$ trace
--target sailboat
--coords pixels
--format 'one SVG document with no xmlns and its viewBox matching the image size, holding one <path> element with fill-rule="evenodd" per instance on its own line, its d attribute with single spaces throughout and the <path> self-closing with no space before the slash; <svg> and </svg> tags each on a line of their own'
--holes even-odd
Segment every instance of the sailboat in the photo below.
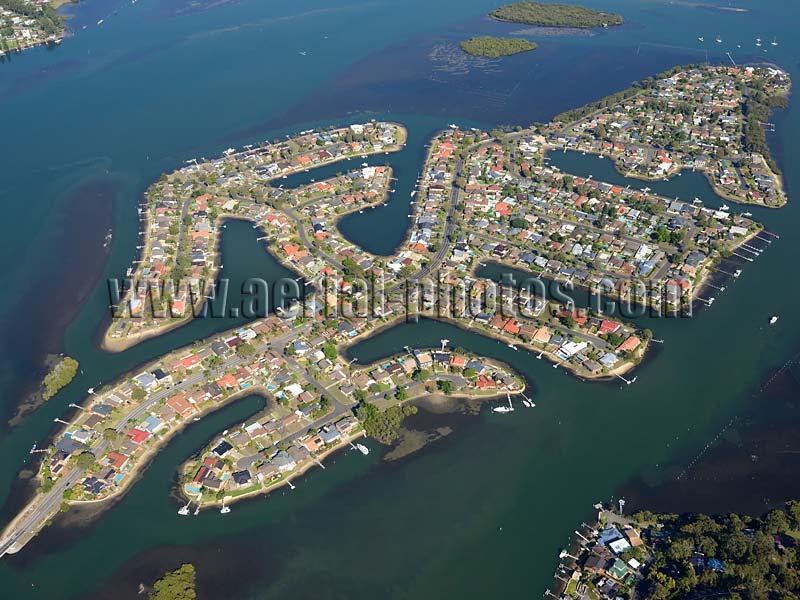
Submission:
<svg viewBox="0 0 800 600">
<path fill-rule="evenodd" d="M 721 43 L 722 41 L 722 39 L 718 34 L 715 39 L 715 40 L 717 43 Z"/>
<path fill-rule="evenodd" d="M 778 46 L 777 38 L 775 37 L 771 43 L 772 46 Z"/>
<path fill-rule="evenodd" d="M 701 36 L 701 37 L 696 38 L 698 39 L 698 41 L 703 42 L 704 42 L 704 37 Z"/>
</svg>

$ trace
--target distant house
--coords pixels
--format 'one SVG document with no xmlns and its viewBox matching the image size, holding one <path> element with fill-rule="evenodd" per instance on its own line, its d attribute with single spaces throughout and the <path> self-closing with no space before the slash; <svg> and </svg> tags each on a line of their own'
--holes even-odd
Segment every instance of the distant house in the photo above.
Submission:
<svg viewBox="0 0 800 600">
<path fill-rule="evenodd" d="M 224 440 L 214 448 L 212 452 L 221 458 L 225 456 L 229 451 L 233 449 L 233 446 L 229 443 Z"/>
<path fill-rule="evenodd" d="M 239 486 L 243 486 L 249 484 L 252 478 L 248 470 L 243 470 L 232 473 L 231 477 L 235 483 Z"/>
</svg>

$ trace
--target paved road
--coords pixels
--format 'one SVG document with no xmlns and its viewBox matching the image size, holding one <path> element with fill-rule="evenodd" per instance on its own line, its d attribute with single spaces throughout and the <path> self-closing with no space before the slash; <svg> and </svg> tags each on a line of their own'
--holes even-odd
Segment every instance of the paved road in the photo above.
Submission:
<svg viewBox="0 0 800 600">
<path fill-rule="evenodd" d="M 63 492 L 84 477 L 86 471 L 76 466 L 57 481 L 49 493 L 36 498 L 33 510 L 18 522 L 0 541 L 0 557 L 6 554 L 16 542 L 39 530 L 42 524 L 58 510 L 63 500 Z M 179 383 L 152 394 L 124 416 L 114 429 L 121 433 L 131 421 L 140 419 L 154 405 L 178 392 L 190 389 L 196 385 L 211 380 L 215 375 L 220 375 L 229 369 L 238 367 L 250 360 L 234 355 L 225 361 L 220 367 L 209 373 L 200 373 L 193 375 Z M 312 325 L 308 324 L 294 329 L 273 339 L 256 349 L 260 353 L 272 348 L 282 348 L 288 341 L 309 330 Z M 97 458 L 102 457 L 109 448 L 109 442 L 101 439 L 96 446 L 89 449 Z M 321 419 L 322 423 L 351 409 L 343 405 L 336 400 L 337 404 L 333 415 L 329 414 Z M 295 363 L 296 368 L 305 371 Z"/>
<path fill-rule="evenodd" d="M 452 242 L 450 239 L 455 232 L 456 225 L 454 220 L 455 212 L 459 197 L 460 192 L 456 182 L 460 176 L 463 165 L 463 159 L 458 159 L 456 162 L 451 188 L 448 210 L 445 221 L 445 225 L 442 236 L 442 240 L 439 248 L 429 263 L 415 274 L 405 281 L 395 284 L 386 291 L 385 295 L 388 296 L 400 290 L 409 282 L 416 282 L 425 277 L 438 267 L 451 250 Z"/>
</svg>

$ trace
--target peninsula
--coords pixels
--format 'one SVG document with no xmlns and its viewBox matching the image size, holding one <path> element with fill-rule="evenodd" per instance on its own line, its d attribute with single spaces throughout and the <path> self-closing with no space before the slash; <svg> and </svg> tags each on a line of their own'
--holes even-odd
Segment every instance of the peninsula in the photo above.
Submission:
<svg viewBox="0 0 800 600">
<path fill-rule="evenodd" d="M 550 27 L 590 28 L 623 25 L 624 20 L 619 14 L 607 13 L 569 4 L 543 3 L 527 0 L 502 6 L 489 13 L 491 18 L 500 21 Z"/>
<path fill-rule="evenodd" d="M 57 5 L 64 3 L 35 2 L 32 0 L 0 0 L 0 56 L 10 52 L 18 51 L 38 45 L 48 43 L 59 43 L 66 33 L 66 26 L 65 19 L 56 12 Z"/>
<path fill-rule="evenodd" d="M 523 38 L 502 38 L 487 36 L 476 37 L 460 42 L 460 47 L 467 53 L 471 55 L 489 58 L 496 58 L 504 56 L 509 56 L 537 49 L 537 44 Z"/>
<path fill-rule="evenodd" d="M 124 493 L 151 459 L 182 427 L 238 397 L 255 393 L 268 398 L 265 413 L 220 436 L 182 469 L 183 493 L 204 505 L 273 490 L 365 433 L 387 442 L 414 398 L 433 393 L 502 399 L 502 413 L 513 410 L 512 394 L 524 395 L 524 383 L 509 367 L 460 349 L 407 348 L 377 365 L 361 366 L 345 358 L 350 345 L 404 319 L 439 319 L 496 339 L 586 380 L 626 379 L 653 342 L 649 331 L 592 309 L 579 309 L 569 297 L 538 294 L 538 277 L 576 285 L 669 314 L 708 299 L 699 295 L 706 277 L 727 260 L 742 266 L 758 255 L 751 244 L 769 245 L 769 234 L 747 214 L 672 198 L 565 173 L 548 165 L 548 152 L 572 150 L 610 156 L 644 178 L 666 178 L 688 168 L 703 171 L 716 190 L 736 201 L 778 206 L 786 202 L 781 179 L 761 153 L 746 151 L 743 106 L 751 88 L 772 96 L 789 93 L 789 76 L 774 67 L 680 67 L 592 110 L 577 112 L 575 117 L 507 132 L 451 127 L 434 135 L 409 204 L 407 237 L 392 256 L 375 256 L 346 239 L 335 226 L 341 216 L 386 203 L 392 195 L 392 168 L 361 162 L 367 155 L 398 151 L 407 134 L 400 124 L 377 121 L 302 133 L 290 139 L 230 150 L 211 162 L 190 160 L 152 185 L 141 208 L 144 249 L 114 301 L 114 318 L 105 339 L 107 349 L 120 350 L 190 321 L 215 288 L 211 279 L 222 269 L 217 242 L 228 218 L 250 221 L 274 254 L 308 290 L 304 297 L 248 324 L 171 352 L 117 381 L 92 391 L 41 455 L 40 490 L 2 534 L 0 554 L 19 551 L 63 505 L 106 500 Z M 341 174 L 290 189 L 275 184 L 291 173 L 346 160 Z M 521 284 L 505 277 L 499 283 L 478 274 L 490 262 L 532 277 Z"/>
<path fill-rule="evenodd" d="M 601 600 L 627 597 L 657 600 L 680 597 L 710 597 L 747 598 L 792 597 L 798 593 L 798 574 L 794 547 L 800 531 L 800 503 L 792 501 L 759 517 L 733 514 L 714 516 L 699 514 L 673 515 L 641 511 L 629 516 L 598 506 L 598 518 L 595 522 L 582 523 L 572 547 L 561 551 L 555 585 L 564 598 L 596 598 Z"/>
</svg>

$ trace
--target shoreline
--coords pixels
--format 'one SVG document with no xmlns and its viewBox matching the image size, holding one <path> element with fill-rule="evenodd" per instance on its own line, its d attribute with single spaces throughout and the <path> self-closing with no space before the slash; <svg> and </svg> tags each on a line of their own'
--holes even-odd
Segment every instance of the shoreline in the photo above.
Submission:
<svg viewBox="0 0 800 600">
<path fill-rule="evenodd" d="M 626 173 L 621 170 L 617 156 L 599 152 L 592 149 L 581 150 L 568 148 L 566 152 L 581 153 L 594 156 L 609 160 L 616 172 L 624 178 L 647 182 L 665 182 L 671 180 L 682 172 L 700 172 L 707 180 L 712 190 L 719 198 L 744 206 L 753 206 L 771 209 L 779 209 L 785 207 L 789 200 L 785 197 L 785 193 L 782 175 L 771 172 L 784 197 L 782 203 L 776 204 L 769 204 L 752 200 L 743 199 L 719 189 L 707 168 L 698 169 L 681 166 L 666 176 L 662 177 L 655 177 L 642 174 Z M 547 143 L 542 146 L 543 158 L 549 152 L 555 152 L 564 148 Z"/>
<path fill-rule="evenodd" d="M 118 337 L 112 337 L 111 332 L 118 319 L 112 315 L 109 324 L 100 323 L 105 329 L 100 340 L 99 347 L 106 352 L 117 353 L 122 352 L 149 339 L 165 334 L 195 319 L 194 312 L 201 308 L 209 288 L 216 280 L 219 270 L 217 263 L 220 256 L 221 227 L 215 227 L 213 260 L 216 265 L 205 281 L 205 289 L 202 296 L 198 301 L 200 306 L 196 306 L 186 316 L 157 325 L 146 330 Z M 268 178 L 267 182 L 309 171 L 313 168 L 319 168 L 360 157 L 376 156 L 381 153 L 388 154 L 400 151 L 406 144 L 408 137 L 407 129 L 402 123 L 386 122 L 399 132 L 397 143 L 379 150 L 357 155 L 344 155 L 311 167 L 300 166 L 275 176 Z M 151 241 L 152 216 L 149 197 L 145 191 L 146 201 L 142 210 L 145 222 L 144 233 L 143 247 L 136 257 L 137 264 L 141 264 Z M 245 221 L 253 221 L 247 217 L 222 212 L 217 218 L 215 224 L 222 225 L 226 219 L 237 219 Z M 253 152 L 251 149 L 226 155 L 226 158 L 232 158 Z M 129 302 L 129 291 L 120 298 L 121 303 Z M 133 281 L 141 268 L 137 267 L 130 276 Z M 175 169 L 171 174 L 179 173 L 181 169 Z M 294 189 L 305 187 L 312 184 L 307 184 Z M 170 306 L 164 310 L 171 311 Z M 386 202 L 386 195 L 382 201 Z M 283 264 L 282 258 L 278 260 Z"/>
</svg>

